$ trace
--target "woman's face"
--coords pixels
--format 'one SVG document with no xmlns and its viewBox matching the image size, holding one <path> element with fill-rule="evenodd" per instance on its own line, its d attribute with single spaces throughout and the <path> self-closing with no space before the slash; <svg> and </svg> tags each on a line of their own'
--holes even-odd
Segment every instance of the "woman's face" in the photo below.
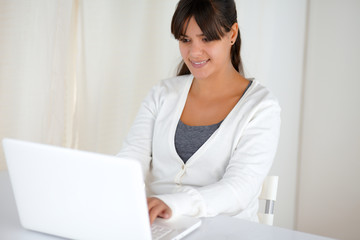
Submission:
<svg viewBox="0 0 360 240">
<path fill-rule="evenodd" d="M 227 33 L 219 40 L 208 41 L 207 39 L 193 17 L 190 18 L 186 32 L 179 40 L 179 46 L 182 57 L 187 66 L 196 79 L 204 79 L 220 77 L 232 66 L 230 55 L 230 50 L 232 45 L 231 41 L 237 39 L 231 36 L 235 34 L 231 31 Z"/>
</svg>

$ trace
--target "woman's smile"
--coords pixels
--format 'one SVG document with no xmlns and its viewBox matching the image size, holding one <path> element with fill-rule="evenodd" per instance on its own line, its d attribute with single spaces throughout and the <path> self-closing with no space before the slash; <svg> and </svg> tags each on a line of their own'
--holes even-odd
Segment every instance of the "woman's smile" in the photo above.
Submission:
<svg viewBox="0 0 360 240">
<path fill-rule="evenodd" d="M 200 68 L 206 65 L 210 60 L 211 59 L 209 59 L 201 61 L 189 60 L 194 68 Z"/>
</svg>

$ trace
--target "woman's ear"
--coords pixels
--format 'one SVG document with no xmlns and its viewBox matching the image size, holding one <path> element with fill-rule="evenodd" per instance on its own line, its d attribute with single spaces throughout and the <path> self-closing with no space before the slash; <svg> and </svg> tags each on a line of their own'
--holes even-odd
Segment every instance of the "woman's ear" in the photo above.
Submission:
<svg viewBox="0 0 360 240">
<path fill-rule="evenodd" d="M 238 34 L 239 26 L 238 28 L 238 24 L 237 22 L 233 24 L 230 31 L 230 38 L 231 44 L 233 44 L 237 41 L 236 40 Z"/>
</svg>

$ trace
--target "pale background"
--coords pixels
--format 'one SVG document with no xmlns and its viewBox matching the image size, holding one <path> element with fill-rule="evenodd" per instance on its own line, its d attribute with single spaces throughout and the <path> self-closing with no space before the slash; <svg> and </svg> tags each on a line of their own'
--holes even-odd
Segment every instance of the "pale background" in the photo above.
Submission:
<svg viewBox="0 0 360 240">
<path fill-rule="evenodd" d="M 141 101 L 152 86 L 162 79 L 173 76 L 180 57 L 177 43 L 170 34 L 170 22 L 177 0 L 18 0 L 0 0 L 0 138 L 9 137 L 116 155 L 133 120 Z M 341 239 L 359 239 L 360 193 L 360 100 L 360 79 L 358 71 L 360 67 L 360 0 L 237 0 L 238 18 L 243 41 L 242 54 L 247 77 L 254 77 L 269 88 L 278 98 L 282 107 L 282 127 L 279 148 L 271 173 L 280 177 L 275 219 L 275 225 Z M 7 169 L 1 148 L 0 153 L 0 169 Z"/>
</svg>

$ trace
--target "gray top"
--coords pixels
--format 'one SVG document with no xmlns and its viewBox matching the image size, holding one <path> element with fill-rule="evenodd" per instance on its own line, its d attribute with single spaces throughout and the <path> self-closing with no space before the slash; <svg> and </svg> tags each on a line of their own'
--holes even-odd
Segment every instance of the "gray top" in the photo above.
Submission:
<svg viewBox="0 0 360 240">
<path fill-rule="evenodd" d="M 179 156 L 185 163 L 207 140 L 218 128 L 222 121 L 216 124 L 205 126 L 191 126 L 184 124 L 180 119 L 176 129 L 175 138 L 175 147 Z"/>
<path fill-rule="evenodd" d="M 184 124 L 180 119 L 176 128 L 175 137 L 175 147 L 178 154 L 185 164 L 189 158 L 202 146 L 219 127 L 221 125 L 222 121 L 216 124 L 204 126 L 191 126 Z M 250 86 L 252 82 L 251 80 L 244 92 L 245 93 Z"/>
</svg>

